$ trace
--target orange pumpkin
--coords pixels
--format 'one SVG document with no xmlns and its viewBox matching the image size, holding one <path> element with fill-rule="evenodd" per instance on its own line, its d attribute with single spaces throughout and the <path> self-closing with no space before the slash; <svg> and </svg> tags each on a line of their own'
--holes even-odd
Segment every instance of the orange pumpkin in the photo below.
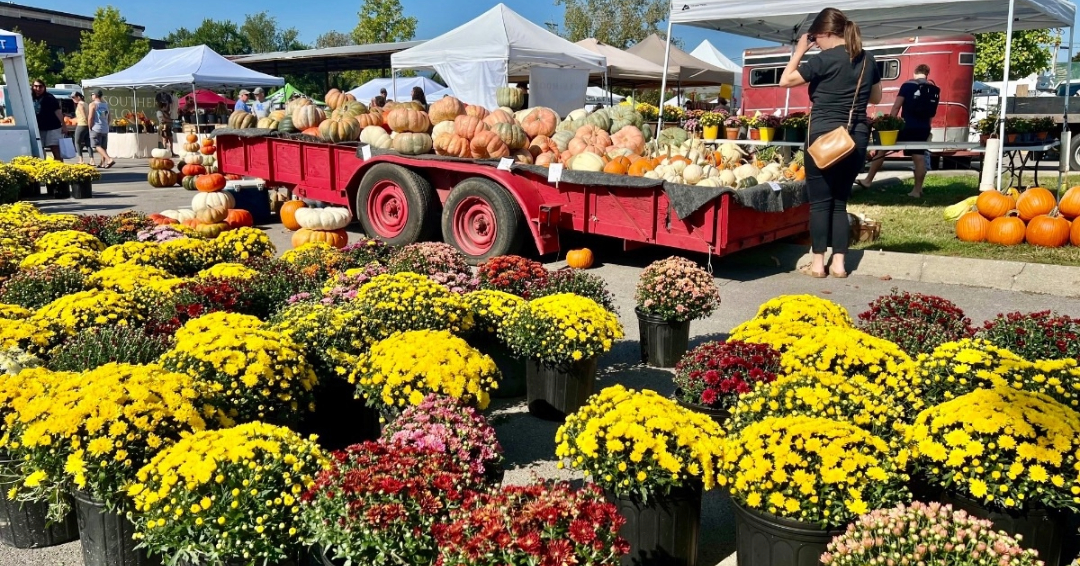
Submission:
<svg viewBox="0 0 1080 566">
<path fill-rule="evenodd" d="M 988 190 L 980 193 L 977 199 L 976 206 L 979 213 L 989 220 L 993 220 L 1002 217 L 1011 210 L 1013 209 L 1014 203 L 1010 197 L 996 190 Z"/>
<path fill-rule="evenodd" d="M 465 106 L 461 101 L 451 96 L 447 96 L 429 105 L 429 118 L 432 124 L 435 124 L 446 121 L 453 121 L 457 116 L 465 114 Z"/>
<path fill-rule="evenodd" d="M 196 218 L 190 218 L 185 220 L 180 223 L 184 226 L 192 228 L 196 228 L 204 223 Z"/>
<path fill-rule="evenodd" d="M 291 231 L 295 231 L 301 228 L 295 217 L 295 213 L 296 209 L 306 207 L 306 204 L 300 200 L 290 200 L 282 204 L 279 211 L 279 216 L 284 227 Z"/>
<path fill-rule="evenodd" d="M 972 210 L 962 215 L 958 220 L 956 224 L 955 231 L 958 239 L 967 242 L 982 242 L 986 241 L 990 225 L 989 221 L 976 211 Z"/>
<path fill-rule="evenodd" d="M 212 138 L 206 138 L 201 141 L 202 146 L 213 146 L 215 142 Z"/>
<path fill-rule="evenodd" d="M 253 217 L 249 211 L 242 209 L 230 209 L 225 217 L 224 222 L 228 224 L 231 229 L 242 227 L 249 227 L 253 226 Z"/>
<path fill-rule="evenodd" d="M 1024 191 L 1016 201 L 1016 209 L 1019 213 L 1020 218 L 1026 222 L 1031 220 L 1038 216 L 1049 214 L 1056 206 L 1056 197 L 1048 190 L 1041 187 L 1033 187 Z"/>
<path fill-rule="evenodd" d="M 605 165 L 603 172 L 612 174 L 623 175 L 627 174 L 628 171 L 631 164 L 630 160 L 626 157 L 622 156 L 617 156 Z"/>
<path fill-rule="evenodd" d="M 610 136 L 613 146 L 630 150 L 635 154 L 643 154 L 645 147 L 645 141 L 642 132 L 636 127 L 628 124 Z"/>
<path fill-rule="evenodd" d="M 521 122 L 521 127 L 530 138 L 535 138 L 539 136 L 552 136 L 556 130 L 558 123 L 558 117 L 552 110 L 542 107 L 533 108 Z"/>
<path fill-rule="evenodd" d="M 504 123 L 511 124 L 515 123 L 513 116 L 501 109 L 497 109 L 486 116 L 483 120 L 484 122 L 489 128 L 498 123 Z"/>
<path fill-rule="evenodd" d="M 186 142 L 189 143 L 195 143 L 199 141 L 199 139 L 197 135 L 193 133 L 188 133 L 185 137 Z"/>
<path fill-rule="evenodd" d="M 1070 241 L 1073 246 L 1080 247 L 1080 222 L 1073 222 L 1071 227 L 1070 236 Z"/>
<path fill-rule="evenodd" d="M 567 263 L 571 268 L 580 269 L 587 269 L 592 266 L 594 259 L 592 251 L 587 248 L 581 248 L 583 249 L 572 250 L 567 253 Z"/>
<path fill-rule="evenodd" d="M 465 115 L 475 117 L 482 121 L 483 119 L 487 117 L 489 113 L 486 108 L 482 106 L 474 105 L 466 105 L 465 110 Z"/>
<path fill-rule="evenodd" d="M 216 147 L 212 145 L 205 145 L 200 148 L 200 154 L 205 155 L 210 155 L 216 152 Z"/>
<path fill-rule="evenodd" d="M 319 137 L 319 127 L 310 127 L 301 131 L 302 134 L 313 137 Z"/>
<path fill-rule="evenodd" d="M 394 132 L 402 132 L 426 133 L 431 129 L 431 124 L 428 116 L 425 112 L 416 110 L 411 108 L 396 108 L 385 116 L 385 121 Z"/>
<path fill-rule="evenodd" d="M 487 125 L 479 118 L 475 116 L 466 115 L 464 116 L 459 116 L 454 119 L 454 133 L 466 139 L 471 140 L 479 133 L 488 130 Z"/>
<path fill-rule="evenodd" d="M 185 176 L 192 176 L 192 177 L 206 174 L 206 169 L 202 165 L 192 164 L 187 164 L 182 168 L 181 173 Z"/>
<path fill-rule="evenodd" d="M 375 112 L 368 112 L 370 113 L 356 115 L 354 118 L 362 129 L 369 126 L 383 126 L 382 114 Z"/>
<path fill-rule="evenodd" d="M 1080 186 L 1069 188 L 1062 197 L 1058 205 L 1058 209 L 1062 216 L 1069 220 L 1073 220 L 1080 217 Z"/>
<path fill-rule="evenodd" d="M 486 130 L 479 133 L 471 140 L 470 147 L 473 158 L 477 159 L 490 158 L 499 158 L 508 156 L 510 151 L 506 145 L 498 135 L 491 131 Z"/>
<path fill-rule="evenodd" d="M 548 151 L 535 155 L 534 164 L 543 167 L 549 167 L 553 163 L 557 163 L 559 159 L 556 153 Z"/>
<path fill-rule="evenodd" d="M 160 225 L 179 224 L 178 220 L 170 217 L 167 217 L 157 213 L 154 213 L 147 216 L 155 225 Z"/>
<path fill-rule="evenodd" d="M 223 174 L 216 173 L 201 175 L 196 178 L 195 185 L 197 190 L 201 192 L 218 192 L 224 189 L 226 185 L 226 180 Z"/>
<path fill-rule="evenodd" d="M 310 242 L 324 242 L 335 248 L 344 248 L 348 243 L 348 234 L 344 229 L 332 230 L 315 230 L 304 228 L 300 228 L 292 237 L 291 242 L 294 248 L 296 248 Z"/>
<path fill-rule="evenodd" d="M 636 177 L 643 177 L 645 173 L 654 169 L 654 167 L 651 160 L 647 158 L 641 158 L 633 162 L 628 169 L 628 175 Z"/>
<path fill-rule="evenodd" d="M 990 222 L 987 237 L 988 242 L 1008 246 L 1021 244 L 1024 241 L 1026 233 L 1026 227 L 1024 223 L 1017 215 L 1016 211 L 1010 211 L 1003 216 L 996 218 Z M 988 192 L 997 192 L 995 191 L 985 191 Z M 1006 195 L 1001 196 L 1008 198 Z"/>
<path fill-rule="evenodd" d="M 1054 248 L 1063 246 L 1069 242 L 1071 226 L 1069 221 L 1059 216 L 1057 210 L 1053 210 L 1048 214 L 1037 216 L 1030 221 L 1026 229 L 1025 238 L 1028 243 L 1037 246 Z"/>
</svg>

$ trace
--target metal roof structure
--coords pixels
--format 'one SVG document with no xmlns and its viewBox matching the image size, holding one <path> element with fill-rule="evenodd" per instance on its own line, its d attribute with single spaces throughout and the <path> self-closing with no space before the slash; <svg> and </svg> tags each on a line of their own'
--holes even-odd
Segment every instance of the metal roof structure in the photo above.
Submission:
<svg viewBox="0 0 1080 566">
<path fill-rule="evenodd" d="M 390 58 L 392 54 L 423 44 L 425 41 L 407 41 L 409 42 L 382 43 L 290 51 L 275 52 L 228 57 L 234 62 L 250 69 L 279 76 L 286 74 L 295 74 L 315 72 L 334 72 L 373 69 L 390 69 Z"/>
</svg>

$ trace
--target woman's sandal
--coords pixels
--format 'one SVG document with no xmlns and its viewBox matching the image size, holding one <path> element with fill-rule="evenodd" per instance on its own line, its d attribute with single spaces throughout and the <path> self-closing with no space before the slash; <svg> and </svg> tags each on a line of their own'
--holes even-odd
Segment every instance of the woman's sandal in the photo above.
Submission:
<svg viewBox="0 0 1080 566">
<path fill-rule="evenodd" d="M 829 272 L 832 277 L 843 279 L 843 278 L 847 278 L 849 277 L 849 273 L 845 272 L 838 272 L 831 269 L 830 270 Z"/>
<path fill-rule="evenodd" d="M 867 184 L 862 180 L 856 180 L 855 183 L 857 185 L 863 190 L 867 190 L 871 189 L 872 185 L 871 184 Z"/>
<path fill-rule="evenodd" d="M 803 274 L 813 278 L 827 278 L 828 274 L 824 272 L 819 272 L 813 271 L 811 267 L 808 266 L 801 269 L 800 272 Z"/>
</svg>

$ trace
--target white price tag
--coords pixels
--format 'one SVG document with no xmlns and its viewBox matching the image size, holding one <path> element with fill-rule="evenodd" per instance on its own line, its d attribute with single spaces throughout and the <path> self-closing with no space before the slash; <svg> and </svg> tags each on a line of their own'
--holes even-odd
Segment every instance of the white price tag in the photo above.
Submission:
<svg viewBox="0 0 1080 566">
<path fill-rule="evenodd" d="M 782 190 L 782 186 L 778 183 L 773 181 L 771 181 L 767 183 L 772 189 L 772 190 L 776 192 L 780 192 Z"/>
<path fill-rule="evenodd" d="M 510 171 L 514 162 L 515 161 L 511 158 L 504 157 L 500 159 L 497 169 L 506 171 Z"/>
<path fill-rule="evenodd" d="M 362 159 L 366 161 L 366 160 L 370 160 L 372 156 L 371 149 L 370 145 L 362 145 L 361 148 Z"/>
<path fill-rule="evenodd" d="M 548 182 L 552 182 L 557 183 L 561 180 L 563 169 L 563 165 L 560 163 L 551 163 L 548 168 Z"/>
</svg>

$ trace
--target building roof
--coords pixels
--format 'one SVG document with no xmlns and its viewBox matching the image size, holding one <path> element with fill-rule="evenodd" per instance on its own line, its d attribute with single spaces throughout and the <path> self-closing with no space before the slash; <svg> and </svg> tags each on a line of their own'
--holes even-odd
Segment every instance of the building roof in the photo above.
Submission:
<svg viewBox="0 0 1080 566">
<path fill-rule="evenodd" d="M 336 72 L 352 70 L 379 69 L 390 69 L 390 55 L 420 45 L 424 41 L 407 41 L 409 42 L 383 43 L 278 52 L 233 56 L 227 57 L 234 62 L 250 69 L 279 76 L 285 74 L 292 74 L 310 72 Z"/>
<path fill-rule="evenodd" d="M 86 16 L 53 10 L 22 5 L 9 2 L 0 1 L 0 15 L 14 18 L 45 19 L 40 16 L 47 16 L 48 21 L 53 24 L 90 29 L 94 18 L 90 16 Z M 141 38 L 146 26 L 130 24 L 134 36 Z"/>
</svg>

